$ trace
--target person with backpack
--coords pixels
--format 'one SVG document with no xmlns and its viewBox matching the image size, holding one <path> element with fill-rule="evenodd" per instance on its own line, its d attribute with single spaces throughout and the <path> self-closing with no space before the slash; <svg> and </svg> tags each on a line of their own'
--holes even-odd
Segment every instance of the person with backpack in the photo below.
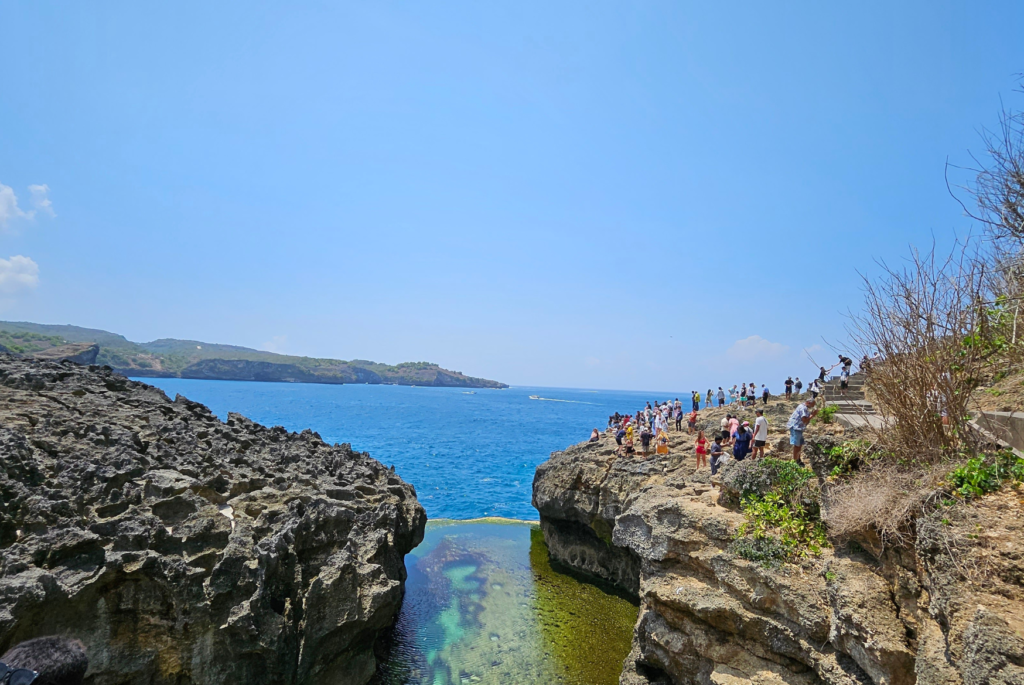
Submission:
<svg viewBox="0 0 1024 685">
<path fill-rule="evenodd" d="M 802 392 L 803 384 L 799 377 L 796 377 L 794 385 L 795 393 L 798 397 Z"/>
</svg>

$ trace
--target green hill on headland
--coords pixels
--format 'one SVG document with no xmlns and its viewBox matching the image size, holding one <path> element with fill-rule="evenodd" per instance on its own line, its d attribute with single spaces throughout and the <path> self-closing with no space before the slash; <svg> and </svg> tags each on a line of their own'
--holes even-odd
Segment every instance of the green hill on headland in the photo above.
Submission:
<svg viewBox="0 0 1024 685">
<path fill-rule="evenodd" d="M 328 383 L 356 383 L 451 387 L 504 388 L 509 386 L 500 382 L 467 376 L 460 372 L 448 370 L 430 362 L 410 362 L 388 365 L 365 360 L 348 361 L 277 354 L 234 345 L 214 344 L 191 340 L 161 339 L 146 343 L 135 343 L 120 335 L 101 330 L 68 325 L 52 325 L 23 322 L 0 322 L 0 346 L 18 354 L 31 355 L 72 343 L 95 343 L 100 347 L 96 363 L 108 365 L 123 375 L 139 377 L 172 377 L 223 380 Z"/>
</svg>

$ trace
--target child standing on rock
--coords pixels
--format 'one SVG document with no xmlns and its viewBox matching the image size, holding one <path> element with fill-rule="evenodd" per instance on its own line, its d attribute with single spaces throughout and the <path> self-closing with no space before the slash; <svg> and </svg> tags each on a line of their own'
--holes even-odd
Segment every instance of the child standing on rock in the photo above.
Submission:
<svg viewBox="0 0 1024 685">
<path fill-rule="evenodd" d="M 724 454 L 720 435 L 716 437 L 711 447 L 711 458 L 710 463 L 712 476 L 716 475 L 721 465 Z"/>
</svg>

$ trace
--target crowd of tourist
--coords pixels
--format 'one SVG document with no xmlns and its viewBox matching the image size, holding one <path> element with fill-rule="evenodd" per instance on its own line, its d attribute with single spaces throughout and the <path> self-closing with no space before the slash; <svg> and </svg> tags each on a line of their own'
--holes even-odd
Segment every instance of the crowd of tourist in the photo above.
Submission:
<svg viewBox="0 0 1024 685">
<path fill-rule="evenodd" d="M 616 413 L 608 418 L 608 430 L 614 434 L 620 456 L 636 456 L 638 440 L 640 455 L 646 458 L 652 450 L 663 454 L 668 452 L 669 430 L 681 431 L 685 419 L 687 435 L 697 434 L 694 445 L 698 469 L 709 464 L 713 475 L 719 471 L 729 449 L 732 458 L 741 461 L 749 457 L 754 459 L 763 457 L 768 438 L 769 428 L 764 409 L 774 397 L 766 384 L 740 383 L 728 388 L 710 388 L 704 393 L 692 390 L 687 412 L 680 398 L 665 402 L 654 401 L 633 414 Z M 853 363 L 849 357 L 840 354 L 838 362 L 830 368 L 820 367 L 818 375 L 806 387 L 806 399 L 797 406 L 787 423 L 794 460 L 802 466 L 801 452 L 804 442 L 803 433 L 810 421 L 817 413 L 817 399 L 831 372 L 839 368 L 839 394 L 846 395 Z M 753 427 L 749 421 L 741 421 L 735 413 L 727 413 L 720 421 L 717 431 L 712 431 L 709 440 L 705 429 L 697 428 L 703 401 L 703 408 L 734 406 L 756 409 Z M 785 400 L 804 397 L 804 384 L 799 377 L 789 376 L 783 384 Z M 593 443 L 600 440 L 600 432 L 595 427 L 590 439 Z M 869 363 L 866 358 L 861 363 L 862 369 Z"/>
</svg>

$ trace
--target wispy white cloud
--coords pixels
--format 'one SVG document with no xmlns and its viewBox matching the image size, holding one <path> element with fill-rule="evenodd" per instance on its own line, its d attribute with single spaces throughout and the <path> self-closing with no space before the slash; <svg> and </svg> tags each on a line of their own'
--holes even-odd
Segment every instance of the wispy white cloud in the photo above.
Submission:
<svg viewBox="0 0 1024 685">
<path fill-rule="evenodd" d="M 31 258 L 19 255 L 4 259 L 0 258 L 0 294 L 12 295 L 22 291 L 35 288 L 39 281 L 39 267 Z"/>
<path fill-rule="evenodd" d="M 31 203 L 36 210 L 52 217 L 56 216 L 52 206 L 52 201 L 48 198 L 49 188 L 48 184 L 36 184 L 28 186 L 31 196 Z"/>
<path fill-rule="evenodd" d="M 6 228 L 9 222 L 15 219 L 24 218 L 32 219 L 33 213 L 22 211 L 18 205 L 17 198 L 12 188 L 0 183 L 0 228 Z"/>
<path fill-rule="evenodd" d="M 264 343 L 261 347 L 262 350 L 279 354 L 284 354 L 287 344 L 287 335 L 280 335 L 278 336 L 274 336 L 271 340 Z"/>
<path fill-rule="evenodd" d="M 19 206 L 17 196 L 12 188 L 0 183 L 0 229 L 5 229 L 15 220 L 33 221 L 39 211 L 51 217 L 56 216 L 52 206 L 52 201 L 48 198 L 49 188 L 46 184 L 29 186 L 30 199 L 33 209 L 24 210 Z"/>
<path fill-rule="evenodd" d="M 753 335 L 737 341 L 725 352 L 727 356 L 736 359 L 748 361 L 775 359 L 781 357 L 789 351 L 789 347 L 780 343 L 772 342 L 758 335 Z"/>
</svg>

